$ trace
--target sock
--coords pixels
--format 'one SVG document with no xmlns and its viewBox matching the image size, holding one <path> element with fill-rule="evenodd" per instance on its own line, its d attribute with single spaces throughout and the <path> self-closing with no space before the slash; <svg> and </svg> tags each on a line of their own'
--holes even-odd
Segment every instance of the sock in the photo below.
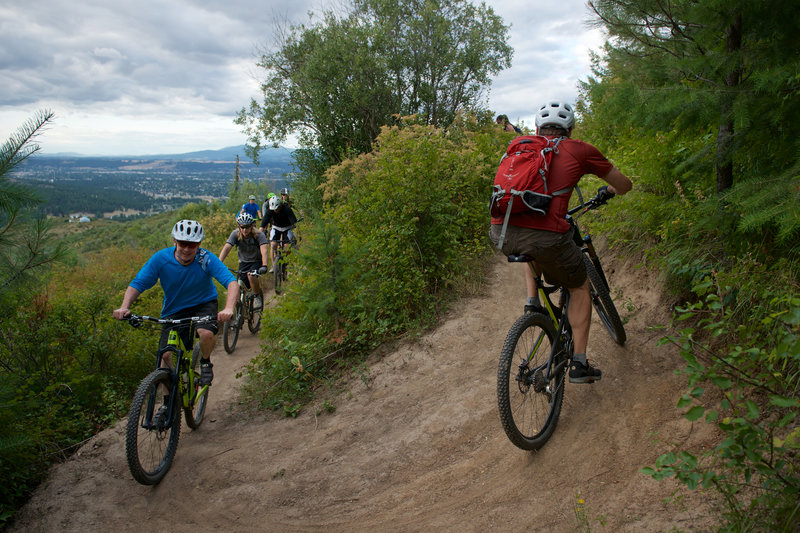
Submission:
<svg viewBox="0 0 800 533">
<path fill-rule="evenodd" d="M 209 365 L 211 364 L 210 359 L 205 359 L 201 357 L 200 362 L 201 366 L 204 365 Z"/>
<path fill-rule="evenodd" d="M 538 304 L 538 298 L 536 297 L 528 297 L 526 303 L 526 305 L 534 305 Z"/>
<path fill-rule="evenodd" d="M 585 367 L 587 364 L 587 358 L 585 353 L 575 353 L 572 358 L 573 362 L 578 362 L 584 365 Z"/>
</svg>

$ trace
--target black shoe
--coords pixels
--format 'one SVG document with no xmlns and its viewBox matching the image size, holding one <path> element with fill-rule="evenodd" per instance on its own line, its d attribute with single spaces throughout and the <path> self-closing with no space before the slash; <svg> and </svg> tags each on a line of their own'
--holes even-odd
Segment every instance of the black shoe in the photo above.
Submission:
<svg viewBox="0 0 800 533">
<path fill-rule="evenodd" d="M 527 315 L 533 313 L 539 313 L 546 314 L 545 309 L 538 304 L 526 304 L 524 307 L 524 314 Z"/>
<path fill-rule="evenodd" d="M 201 375 L 198 383 L 202 386 L 207 385 L 211 385 L 213 378 L 213 364 L 209 361 L 203 361 L 201 358 Z"/>
<path fill-rule="evenodd" d="M 571 363 L 569 373 L 569 383 L 592 383 L 601 379 L 602 372 L 599 369 L 591 367 L 588 363 L 584 364 L 573 360 Z"/>
</svg>

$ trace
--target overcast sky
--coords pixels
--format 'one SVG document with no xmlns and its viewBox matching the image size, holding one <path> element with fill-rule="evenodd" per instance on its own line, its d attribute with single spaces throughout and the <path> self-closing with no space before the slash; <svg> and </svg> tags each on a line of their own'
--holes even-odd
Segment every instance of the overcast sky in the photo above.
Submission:
<svg viewBox="0 0 800 533">
<path fill-rule="evenodd" d="M 258 94 L 257 53 L 275 42 L 272 37 L 277 21 L 307 22 L 309 11 L 319 12 L 332 5 L 332 0 L 139 0 L 133 3 L 114 0 L 38 0 L 31 2 L 0 0 L 0 142 L 5 141 L 23 122 L 45 107 L 55 112 L 55 121 L 38 140 L 44 153 L 73 152 L 90 155 L 133 155 L 188 152 L 244 144 L 246 137 L 233 122 L 234 114 Z M 554 98 L 576 101 L 578 80 L 589 76 L 589 50 L 598 50 L 604 40 L 600 32 L 587 26 L 589 13 L 584 0 L 546 2 L 539 0 L 490 0 L 486 2 L 511 28 L 510 44 L 514 50 L 513 65 L 494 78 L 487 103 L 494 112 L 507 114 L 513 122 L 531 123 L 535 104 Z"/>
</svg>

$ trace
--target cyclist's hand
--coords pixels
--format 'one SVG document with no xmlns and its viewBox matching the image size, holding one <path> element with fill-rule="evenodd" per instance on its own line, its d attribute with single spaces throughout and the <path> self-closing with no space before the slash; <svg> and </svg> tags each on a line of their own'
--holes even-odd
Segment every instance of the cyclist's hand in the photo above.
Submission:
<svg viewBox="0 0 800 533">
<path fill-rule="evenodd" d="M 615 193 L 608 191 L 608 184 L 599 188 L 597 193 L 596 200 L 599 204 L 605 204 L 609 200 L 615 196 Z"/>
<path fill-rule="evenodd" d="M 258 269 L 258 273 L 259 275 L 263 275 L 267 273 L 268 271 L 268 267 L 264 266 L 262 266 Z"/>
<path fill-rule="evenodd" d="M 128 317 L 131 313 L 130 309 L 125 308 L 121 308 L 113 311 L 113 316 L 114 318 L 119 320 L 123 320 Z"/>
<path fill-rule="evenodd" d="M 229 321 L 232 317 L 234 313 L 232 309 L 231 310 L 223 309 L 221 312 L 220 310 L 217 317 L 217 321 L 221 323 Z"/>
</svg>

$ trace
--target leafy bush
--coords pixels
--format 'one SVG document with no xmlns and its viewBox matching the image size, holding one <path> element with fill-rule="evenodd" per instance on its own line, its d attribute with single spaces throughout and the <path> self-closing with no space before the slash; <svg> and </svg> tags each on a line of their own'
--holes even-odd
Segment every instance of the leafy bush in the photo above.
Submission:
<svg viewBox="0 0 800 533">
<path fill-rule="evenodd" d="M 690 389 L 678 402 L 677 407 L 688 410 L 684 416 L 693 421 L 702 418 L 718 427 L 724 434 L 722 441 L 712 450 L 698 456 L 690 451 L 677 449 L 659 457 L 653 467 L 642 469 L 657 480 L 673 476 L 691 488 L 713 488 L 722 494 L 727 505 L 725 529 L 733 531 L 794 531 L 800 511 L 800 426 L 797 421 L 800 403 L 800 301 L 796 285 L 786 284 L 790 289 L 749 315 L 745 321 L 736 321 L 735 306 L 725 304 L 732 291 L 730 285 L 720 289 L 713 277 L 696 286 L 695 291 L 705 296 L 703 300 L 679 310 L 678 321 L 690 320 L 697 325 L 681 329 L 677 335 L 663 339 L 680 346 Z M 738 326 L 732 333 L 729 328 L 738 322 Z M 713 393 L 705 395 L 709 386 Z"/>
<path fill-rule="evenodd" d="M 348 159 L 327 171 L 323 185 L 325 208 L 315 222 L 303 225 L 303 247 L 289 256 L 292 283 L 276 308 L 264 319 L 265 344 L 262 355 L 252 361 L 248 371 L 252 383 L 251 394 L 266 406 L 291 410 L 326 378 L 329 367 L 360 360 L 369 349 L 386 339 L 431 322 L 450 293 L 484 263 L 466 260 L 488 253 L 488 216 L 486 207 L 498 158 L 508 140 L 487 117 L 464 117 L 448 130 L 417 124 L 409 117 L 403 126 L 383 128 L 373 152 Z"/>
</svg>

